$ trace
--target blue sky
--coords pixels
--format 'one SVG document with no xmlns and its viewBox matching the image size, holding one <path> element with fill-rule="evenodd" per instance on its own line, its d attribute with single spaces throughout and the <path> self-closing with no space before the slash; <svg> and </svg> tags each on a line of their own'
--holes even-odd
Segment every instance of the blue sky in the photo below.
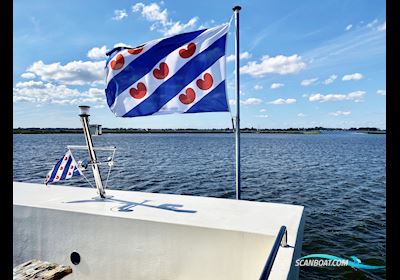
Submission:
<svg viewBox="0 0 400 280">
<path fill-rule="evenodd" d="M 311 1 L 194 1 L 187 5 L 182 1 L 82 1 L 14 0 L 13 17 L 13 127 L 80 127 L 77 105 L 92 105 L 91 122 L 101 124 L 105 127 L 160 128 L 222 128 L 231 127 L 231 113 L 180 114 L 131 118 L 116 118 L 106 105 L 104 90 L 104 52 L 119 44 L 134 46 L 155 39 L 174 34 L 215 26 L 229 21 L 232 15 L 232 7 L 237 4 L 243 6 L 240 14 L 241 52 L 241 127 L 263 128 L 313 127 L 317 126 L 346 128 L 365 126 L 386 128 L 386 1 L 347 0 Z M 234 63 L 231 56 L 234 52 L 234 25 L 232 23 L 227 43 L 227 90 L 234 116 Z"/>
</svg>

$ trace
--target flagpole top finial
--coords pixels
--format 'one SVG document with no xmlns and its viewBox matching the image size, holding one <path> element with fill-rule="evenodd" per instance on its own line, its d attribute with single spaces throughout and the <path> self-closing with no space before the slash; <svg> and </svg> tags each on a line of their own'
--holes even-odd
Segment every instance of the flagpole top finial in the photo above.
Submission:
<svg viewBox="0 0 400 280">
<path fill-rule="evenodd" d="M 233 11 L 240 11 L 241 10 L 241 6 L 235 6 L 234 8 L 233 6 Z"/>
</svg>

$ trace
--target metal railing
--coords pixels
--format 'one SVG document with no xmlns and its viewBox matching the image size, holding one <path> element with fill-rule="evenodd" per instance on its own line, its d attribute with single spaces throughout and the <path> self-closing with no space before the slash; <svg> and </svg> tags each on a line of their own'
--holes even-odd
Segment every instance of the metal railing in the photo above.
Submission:
<svg viewBox="0 0 400 280">
<path fill-rule="evenodd" d="M 280 247 L 286 247 L 287 245 L 287 231 L 286 226 L 281 226 L 280 230 L 274 243 L 270 254 L 269 254 L 268 258 L 261 275 L 259 279 L 260 280 L 266 280 L 268 279 L 277 254 Z"/>
</svg>

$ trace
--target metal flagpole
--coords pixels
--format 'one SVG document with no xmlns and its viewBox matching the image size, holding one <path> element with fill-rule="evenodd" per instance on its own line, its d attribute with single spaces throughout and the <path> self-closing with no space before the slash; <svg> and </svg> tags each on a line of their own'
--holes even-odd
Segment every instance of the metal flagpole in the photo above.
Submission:
<svg viewBox="0 0 400 280">
<path fill-rule="evenodd" d="M 235 17 L 235 55 L 236 87 L 236 120 L 235 139 L 236 145 L 235 149 L 236 159 L 236 199 L 239 200 L 241 199 L 241 194 L 240 163 L 240 92 L 239 69 L 240 65 L 239 56 L 240 52 L 239 45 L 239 12 L 242 8 L 239 6 L 235 6 L 233 9 Z"/>
<path fill-rule="evenodd" d="M 92 163 L 92 167 L 93 173 L 95 180 L 96 186 L 98 190 L 99 194 L 101 198 L 105 198 L 105 192 L 103 186 L 102 181 L 97 162 L 96 155 L 94 149 L 89 127 L 89 121 L 88 119 L 89 115 L 88 113 L 90 106 L 79 106 L 81 112 L 79 116 L 81 117 L 82 124 L 85 137 L 90 158 Z"/>
</svg>

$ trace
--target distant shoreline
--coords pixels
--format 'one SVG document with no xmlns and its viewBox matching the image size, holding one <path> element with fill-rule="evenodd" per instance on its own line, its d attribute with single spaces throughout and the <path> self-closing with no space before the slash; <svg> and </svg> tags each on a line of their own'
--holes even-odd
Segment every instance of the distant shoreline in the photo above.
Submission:
<svg viewBox="0 0 400 280">
<path fill-rule="evenodd" d="M 315 128 L 306 128 L 308 129 L 300 128 L 278 129 L 263 129 L 245 128 L 241 129 L 241 133 L 270 134 L 319 134 L 323 131 L 330 132 L 352 132 L 372 134 L 386 134 L 386 130 L 381 130 L 374 128 L 341 129 L 321 128 L 317 127 Z M 233 130 L 228 128 L 224 129 L 132 129 L 116 128 L 118 129 L 102 128 L 102 134 L 137 134 L 156 133 L 160 134 L 177 133 L 217 133 L 221 134 L 233 133 Z M 13 134 L 82 134 L 82 129 L 80 128 L 13 128 Z"/>
</svg>

